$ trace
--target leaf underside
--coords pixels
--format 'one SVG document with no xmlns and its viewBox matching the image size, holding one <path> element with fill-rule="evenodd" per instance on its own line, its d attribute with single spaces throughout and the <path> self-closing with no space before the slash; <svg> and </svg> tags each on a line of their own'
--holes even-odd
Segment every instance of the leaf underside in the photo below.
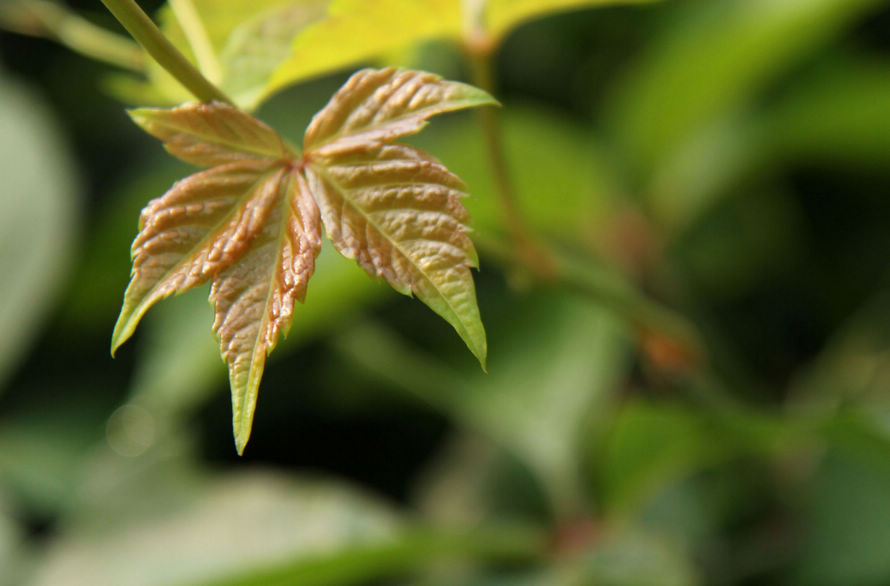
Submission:
<svg viewBox="0 0 890 586">
<path fill-rule="evenodd" d="M 372 276 L 381 277 L 402 294 L 415 295 L 450 323 L 484 367 L 486 345 L 470 268 L 479 266 L 475 251 L 465 229 L 469 218 L 460 200 L 465 194 L 463 182 L 427 153 L 392 140 L 418 132 L 434 114 L 496 102 L 481 90 L 427 73 L 386 69 L 358 71 L 315 117 L 306 133 L 302 157 L 289 147 L 274 130 L 238 109 L 222 103 L 190 104 L 169 110 L 143 109 L 130 112 L 135 122 L 162 142 L 173 156 L 207 169 L 183 179 L 142 211 L 139 233 L 132 246 L 132 275 L 112 338 L 112 352 L 131 336 L 142 316 L 155 302 L 211 280 L 210 300 L 216 310 L 213 328 L 229 371 L 233 405 L 233 425 L 237 450 L 242 453 L 250 434 L 258 390 L 267 356 L 290 325 L 296 300 L 303 302 L 321 245 L 321 225 L 340 254 L 353 259 Z"/>
</svg>

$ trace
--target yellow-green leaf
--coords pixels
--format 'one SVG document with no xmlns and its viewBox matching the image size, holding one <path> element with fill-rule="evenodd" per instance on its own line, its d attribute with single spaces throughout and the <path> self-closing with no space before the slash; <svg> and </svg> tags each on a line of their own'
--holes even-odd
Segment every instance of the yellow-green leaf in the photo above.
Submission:
<svg viewBox="0 0 890 586">
<path fill-rule="evenodd" d="M 303 0 L 299 2 L 291 2 L 259 14 L 245 21 L 232 31 L 218 57 L 223 75 L 221 87 L 241 107 L 252 109 L 258 105 L 264 96 L 264 90 L 271 76 L 290 55 L 292 40 L 301 29 L 326 15 L 327 0 Z"/>
<path fill-rule="evenodd" d="M 459 200 L 464 195 L 462 181 L 427 154 L 406 145 L 393 144 L 359 149 L 310 166 L 308 172 L 311 188 L 318 202 L 328 237 L 343 255 L 354 259 L 371 275 L 381 277 L 402 294 L 415 295 L 452 325 L 484 367 L 487 351 L 485 333 L 481 322 L 470 268 L 478 265 L 476 253 L 464 227 L 470 217 Z"/>
<path fill-rule="evenodd" d="M 168 2 L 158 11 L 157 18 L 162 32 L 206 77 L 219 86 L 242 108 L 254 109 L 272 72 L 288 57 L 293 39 L 304 26 L 324 16 L 328 0 L 180 0 L 174 4 Z M 131 77 L 117 76 L 112 92 L 125 100 L 140 104 L 171 105 L 188 101 L 192 97 L 175 79 L 153 60 L 147 58 L 144 71 L 149 82 L 140 87 L 133 84 Z"/>
<path fill-rule="evenodd" d="M 461 14 L 459 0 L 333 0 L 330 5 L 328 17 L 304 29 L 294 40 L 290 56 L 278 69 L 270 80 L 266 92 L 271 93 L 296 81 L 329 72 L 426 39 L 457 36 L 461 29 Z"/>
<path fill-rule="evenodd" d="M 394 68 L 380 70 L 365 69 L 353 75 L 311 122 L 304 137 L 304 150 L 315 155 L 328 156 L 373 143 L 388 142 L 400 137 L 417 133 L 426 125 L 427 119 L 436 114 L 487 104 L 498 103 L 484 91 L 470 85 L 442 80 L 438 75 L 415 71 L 401 71 Z"/>
<path fill-rule="evenodd" d="M 319 211 L 301 174 L 293 169 L 281 168 L 266 184 L 275 199 L 260 231 L 243 254 L 214 280 L 209 298 L 215 307 L 214 330 L 219 338 L 222 356 L 228 365 L 233 407 L 233 427 L 238 453 L 242 453 L 250 435 L 259 385 L 267 356 L 276 345 L 280 333 L 286 333 L 291 321 L 295 300 L 303 301 L 321 244 Z"/>
<path fill-rule="evenodd" d="M 495 47 L 513 27 L 530 19 L 573 8 L 651 2 L 657 0 L 489 0 L 339 0 L 334 0 L 330 3 L 328 16 L 307 27 L 295 36 L 290 55 L 273 74 L 265 90 L 268 95 L 294 82 L 340 69 L 351 64 L 368 61 L 386 54 L 431 40 L 446 39 L 473 44 L 479 34 Z"/>
</svg>

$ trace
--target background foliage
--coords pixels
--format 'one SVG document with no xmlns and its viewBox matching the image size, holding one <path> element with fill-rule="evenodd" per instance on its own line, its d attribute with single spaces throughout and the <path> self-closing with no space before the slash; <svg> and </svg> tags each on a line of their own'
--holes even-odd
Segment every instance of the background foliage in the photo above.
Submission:
<svg viewBox="0 0 890 586">
<path fill-rule="evenodd" d="M 34 38 L 0 32 L 0 521 L 0 584 L 446 584 L 450 585 L 675 584 L 884 584 L 890 581 L 890 329 L 889 233 L 890 207 L 890 3 L 878 0 L 692 0 L 624 6 L 589 6 L 551 14 L 545 2 L 494 2 L 495 80 L 507 160 L 523 213 L 536 234 L 573 260 L 574 286 L 543 282 L 502 254 L 505 234 L 479 123 L 471 114 L 448 115 L 413 142 L 436 155 L 466 181 L 482 268 L 475 278 L 491 351 L 485 375 L 449 328 L 417 302 L 394 294 L 330 250 L 323 250 L 306 302 L 266 370 L 251 445 L 240 459 L 230 444 L 230 404 L 204 291 L 191 292 L 152 309 L 135 342 L 110 361 L 107 344 L 128 274 L 128 253 L 140 207 L 189 171 L 131 125 L 118 100 L 163 105 L 189 98 L 164 73 L 122 49 L 120 59 L 148 76 L 136 78 Z M 243 105 L 287 136 L 299 137 L 307 122 L 358 64 L 395 63 L 471 81 L 474 71 L 455 42 L 466 30 L 455 2 L 332 2 L 328 20 L 321 2 L 193 1 L 206 24 L 211 49 L 197 62 Z M 639 323 L 642 294 L 687 317 L 701 337 L 699 354 Z M 171 8 L 146 2 L 179 45 L 192 48 Z M 91 2 L 69 4 L 92 22 L 116 31 L 114 21 Z M 44 25 L 11 17 L 8 3 L 0 8 L 6 28 L 34 33 Z M 286 23 L 312 23 L 292 43 Z M 578 292 L 592 286 L 606 291 L 600 300 Z"/>
</svg>

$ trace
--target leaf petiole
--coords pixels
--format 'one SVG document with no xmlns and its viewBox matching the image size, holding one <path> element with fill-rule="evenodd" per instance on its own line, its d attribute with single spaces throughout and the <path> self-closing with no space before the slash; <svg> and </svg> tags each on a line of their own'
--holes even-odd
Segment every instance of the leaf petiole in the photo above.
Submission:
<svg viewBox="0 0 890 586">
<path fill-rule="evenodd" d="M 234 103 L 224 93 L 206 78 L 191 63 L 164 35 L 134 0 L 102 0 L 103 4 L 140 45 L 169 73 L 199 100 L 203 102 L 219 101 L 229 104 Z"/>
<path fill-rule="evenodd" d="M 168 0 L 169 5 L 173 12 L 193 52 L 202 73 L 214 84 L 220 83 L 222 79 L 222 69 L 215 53 L 207 31 L 194 5 L 191 0 Z"/>
<path fill-rule="evenodd" d="M 518 204 L 516 194 L 507 165 L 497 111 L 491 108 L 484 108 L 477 111 L 483 132 L 490 166 L 496 188 L 495 192 L 503 220 L 517 249 L 523 264 L 535 274 L 544 277 L 552 274 L 554 270 L 552 255 L 540 245 L 526 224 Z M 473 71 L 473 84 L 493 95 L 493 78 L 491 68 L 491 47 L 486 44 L 466 43 L 466 49 Z"/>
</svg>

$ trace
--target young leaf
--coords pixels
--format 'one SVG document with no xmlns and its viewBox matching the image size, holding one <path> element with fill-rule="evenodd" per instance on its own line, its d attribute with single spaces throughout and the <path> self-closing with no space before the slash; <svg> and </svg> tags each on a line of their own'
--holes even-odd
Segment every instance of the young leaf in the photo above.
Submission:
<svg viewBox="0 0 890 586">
<path fill-rule="evenodd" d="M 426 120 L 436 114 L 482 105 L 496 103 L 486 92 L 470 85 L 446 81 L 433 74 L 415 71 L 401 71 L 391 68 L 379 70 L 363 70 L 354 75 L 335 95 L 326 107 L 314 117 L 304 136 L 304 149 L 308 153 L 327 156 L 379 142 L 386 142 L 418 132 L 427 124 Z"/>
<path fill-rule="evenodd" d="M 219 338 L 222 356 L 229 366 L 229 373 L 233 394 L 233 427 L 238 451 L 242 453 L 249 436 L 260 381 L 266 357 L 276 344 L 280 333 L 286 333 L 290 325 L 295 299 L 304 302 L 308 281 L 315 269 L 315 259 L 321 248 L 319 211 L 300 172 L 282 168 L 267 185 L 275 198 L 275 205 L 264 221 L 264 227 L 241 257 L 214 280 L 210 295 L 216 313 L 213 328 Z"/>
<path fill-rule="evenodd" d="M 404 294 L 414 294 L 450 323 L 484 366 L 487 348 L 470 270 L 479 264 L 464 224 L 470 219 L 461 202 L 464 184 L 431 156 L 410 146 L 390 143 L 393 139 L 418 132 L 434 114 L 496 102 L 481 90 L 427 73 L 389 69 L 359 71 L 313 120 L 305 136 L 306 153 L 300 158 L 271 128 L 234 107 L 220 103 L 192 104 L 169 110 L 133 110 L 132 119 L 163 143 L 171 155 L 208 169 L 185 178 L 143 210 L 139 232 L 132 246 L 133 269 L 112 342 L 112 352 L 131 335 L 143 315 L 158 300 L 212 280 L 210 299 L 216 312 L 213 328 L 229 371 L 233 405 L 233 424 L 237 449 L 242 453 L 250 434 L 258 390 L 267 355 L 290 326 L 295 300 L 303 302 L 320 248 L 322 221 L 336 249 Z"/>
<path fill-rule="evenodd" d="M 475 251 L 464 229 L 468 214 L 460 202 L 462 183 L 443 166 L 416 149 L 403 145 L 388 145 L 359 150 L 309 167 L 309 178 L 322 212 L 322 218 L 329 238 L 340 253 L 356 260 L 371 276 L 381 276 L 399 292 L 416 296 L 452 325 L 483 366 L 487 347 L 475 295 L 470 267 L 479 266 Z"/>
<path fill-rule="evenodd" d="M 198 104 L 168 110 L 138 109 L 130 111 L 132 119 L 147 132 L 162 141 L 167 151 L 176 157 L 198 166 L 212 166 L 245 159 L 274 159 L 286 157 L 290 155 L 282 140 L 276 132 L 249 115 L 231 106 L 216 103 L 208 105 Z"/>
<path fill-rule="evenodd" d="M 181 180 L 162 197 L 152 201 L 141 213 L 140 231 L 131 248 L 132 263 L 131 279 L 125 294 L 123 306 L 113 333 L 113 351 L 129 338 L 144 313 L 157 301 L 172 294 L 180 293 L 205 282 L 230 265 L 245 251 L 273 204 L 269 184 L 274 184 L 276 171 L 270 162 L 248 160 L 219 166 Z"/>
</svg>

